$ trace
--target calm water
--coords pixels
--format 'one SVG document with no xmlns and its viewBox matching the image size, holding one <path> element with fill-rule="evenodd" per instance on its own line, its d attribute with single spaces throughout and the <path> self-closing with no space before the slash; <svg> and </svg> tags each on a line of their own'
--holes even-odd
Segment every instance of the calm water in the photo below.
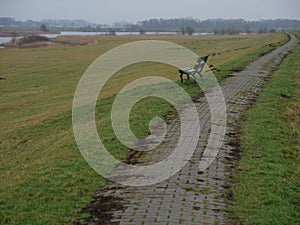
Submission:
<svg viewBox="0 0 300 225">
<path fill-rule="evenodd" d="M 80 36 L 87 36 L 100 35 L 104 35 L 108 33 L 104 32 L 85 32 L 69 31 L 65 31 L 58 34 L 39 34 L 40 36 L 44 36 L 50 38 L 55 38 L 59 36 L 67 35 Z M 138 35 L 141 33 L 137 32 L 116 32 L 117 37 L 118 36 L 127 35 Z M 164 35 L 171 34 L 177 34 L 177 32 L 147 32 L 145 33 L 150 35 L 159 34 L 166 34 Z M 9 42 L 11 41 L 13 37 L 0 37 L 0 44 L 2 43 Z M 194 33 L 194 35 L 212 35 L 212 33 Z M 21 37 L 16 37 L 19 38 Z"/>
<path fill-rule="evenodd" d="M 10 42 L 11 41 L 13 37 L 0 37 L 0 45 L 1 43 Z"/>
</svg>

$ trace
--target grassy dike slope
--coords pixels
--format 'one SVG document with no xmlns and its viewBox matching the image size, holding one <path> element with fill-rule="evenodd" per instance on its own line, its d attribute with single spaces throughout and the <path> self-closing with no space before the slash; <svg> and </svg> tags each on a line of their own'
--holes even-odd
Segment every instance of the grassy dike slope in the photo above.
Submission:
<svg viewBox="0 0 300 225">
<path fill-rule="evenodd" d="M 282 33 L 269 35 L 188 37 L 178 36 L 156 36 L 96 37 L 97 44 L 93 45 L 70 47 L 66 46 L 32 49 L 6 49 L 0 51 L 0 76 L 7 80 L 0 80 L 0 183 L 0 224 L 68 224 L 75 218 L 79 210 L 90 200 L 92 193 L 102 186 L 108 185 L 106 181 L 89 167 L 82 157 L 75 142 L 72 130 L 72 100 L 77 83 L 87 67 L 100 55 L 112 48 L 128 42 L 146 39 L 158 39 L 175 42 L 188 48 L 200 55 L 211 53 L 218 53 L 209 59 L 208 63 L 212 64 L 220 70 L 217 75 L 221 78 L 233 70 L 239 69 L 266 52 L 285 42 L 288 38 Z M 110 107 L 116 93 L 129 82 L 140 77 L 156 75 L 178 80 L 178 73 L 176 69 L 162 64 L 141 63 L 124 68 L 109 81 L 100 96 L 101 107 L 97 107 L 97 124 L 102 134 L 101 138 L 113 154 L 119 158 L 123 158 L 128 150 L 118 142 L 111 129 L 110 122 Z M 134 107 L 132 122 L 136 136 L 142 136 L 148 132 L 148 125 L 149 119 L 155 116 L 163 116 L 171 108 L 166 102 L 148 99 Z M 192 82 L 184 82 L 183 86 L 192 95 L 199 93 L 199 88 Z"/>
<path fill-rule="evenodd" d="M 234 198 L 232 209 L 234 220 L 244 224 L 295 224 L 300 224 L 300 165 L 299 167 L 300 134 L 300 44 L 294 50 L 284 61 L 280 67 L 272 76 L 271 80 L 260 95 L 254 107 L 249 110 L 245 115 L 246 120 L 242 123 L 241 138 L 241 146 L 242 150 L 241 157 L 234 179 L 236 182 L 232 189 Z"/>
</svg>

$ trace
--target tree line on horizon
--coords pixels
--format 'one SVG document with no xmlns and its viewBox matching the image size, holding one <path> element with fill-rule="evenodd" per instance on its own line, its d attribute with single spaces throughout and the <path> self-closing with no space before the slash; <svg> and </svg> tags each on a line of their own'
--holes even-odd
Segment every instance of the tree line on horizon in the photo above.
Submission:
<svg viewBox="0 0 300 225">
<path fill-rule="evenodd" d="M 115 23 L 114 25 L 110 25 L 90 23 L 84 20 L 49 20 L 35 21 L 31 20 L 23 21 L 18 21 L 10 17 L 0 17 L 0 28 L 35 28 L 39 29 L 43 24 L 49 28 L 70 28 L 82 31 L 138 31 L 142 34 L 148 32 L 171 31 L 190 35 L 195 32 L 211 32 L 217 34 L 255 33 L 266 33 L 286 30 L 300 30 L 300 20 L 282 19 L 270 19 L 254 21 L 249 21 L 242 19 L 213 19 L 201 20 L 193 18 L 158 19 L 151 19 L 140 21 L 136 23 Z"/>
<path fill-rule="evenodd" d="M 300 30 L 300 20 L 280 19 L 273 19 L 254 21 L 247 21 L 243 19 L 214 19 L 200 20 L 192 18 L 179 18 L 177 19 L 151 19 L 138 22 L 138 23 L 143 29 L 151 31 L 152 30 L 179 30 L 183 28 L 189 27 L 193 28 L 196 32 L 206 32 L 223 33 L 227 32 L 232 33 L 240 32 L 247 33 L 255 32 L 257 33 L 270 32 L 285 30 Z"/>
</svg>

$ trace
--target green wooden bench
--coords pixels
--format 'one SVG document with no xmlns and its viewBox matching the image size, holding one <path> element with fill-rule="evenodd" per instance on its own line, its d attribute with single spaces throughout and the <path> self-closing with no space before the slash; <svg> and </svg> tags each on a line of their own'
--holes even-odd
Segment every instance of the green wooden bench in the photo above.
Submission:
<svg viewBox="0 0 300 225">
<path fill-rule="evenodd" d="M 206 62 L 207 62 L 209 56 L 207 55 L 208 56 L 203 56 L 198 58 L 196 63 L 194 67 L 192 68 L 181 68 L 178 70 L 180 74 L 180 78 L 182 83 L 183 81 L 183 74 L 187 75 L 187 79 L 189 79 L 191 75 L 196 82 L 196 74 L 199 74 L 200 78 L 202 76 L 201 73 L 204 67 Z"/>
</svg>

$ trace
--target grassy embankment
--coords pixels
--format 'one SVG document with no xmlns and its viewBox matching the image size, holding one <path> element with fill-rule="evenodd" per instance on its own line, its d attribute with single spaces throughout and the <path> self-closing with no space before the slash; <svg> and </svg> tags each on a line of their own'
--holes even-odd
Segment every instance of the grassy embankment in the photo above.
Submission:
<svg viewBox="0 0 300 225">
<path fill-rule="evenodd" d="M 271 80 L 260 95 L 254 107 L 244 114 L 246 119 L 242 124 L 241 138 L 241 158 L 234 177 L 235 183 L 232 189 L 234 198 L 232 209 L 235 221 L 240 221 L 244 224 L 300 224 L 300 212 L 299 208 L 300 196 L 300 169 L 299 165 L 300 135 L 300 65 L 299 61 L 300 55 L 300 46 L 298 46 L 284 61 L 280 67 L 272 76 Z"/>
<path fill-rule="evenodd" d="M 9 224 L 60 224 L 72 221 L 82 206 L 89 201 L 92 193 L 99 187 L 108 184 L 105 180 L 94 172 L 82 158 L 76 145 L 72 131 L 71 116 L 72 99 L 78 81 L 90 63 L 106 51 L 127 42 L 151 38 L 172 41 L 185 46 L 200 55 L 212 53 L 218 53 L 207 62 L 220 70 L 216 75 L 220 78 L 257 58 L 261 54 L 271 50 L 275 45 L 286 41 L 286 36 L 282 33 L 264 36 L 224 36 L 202 37 L 163 36 L 143 37 L 95 37 L 95 45 L 68 47 L 69 46 L 31 49 L 6 49 L 0 51 L 0 77 L 5 78 L 0 81 L 1 98 L 0 103 L 1 116 L 0 165 L 1 184 L 0 193 L 0 223 Z M 102 108 L 97 109 L 97 122 L 99 130 L 104 134 L 102 138 L 112 153 L 119 158 L 124 158 L 127 149 L 119 144 L 109 128 L 110 108 L 113 97 L 125 84 L 139 77 L 156 75 L 163 76 L 178 81 L 178 74 L 176 69 L 166 65 L 154 63 L 134 64 L 122 70 L 109 81 L 100 96 Z M 156 115 L 161 116 L 166 114 L 171 107 L 165 102 L 151 99 L 147 99 L 136 106 L 132 114 L 137 116 L 133 121 L 135 131 L 141 136 L 148 132 L 148 119 Z M 191 82 L 185 82 L 182 86 L 188 90 L 191 95 L 199 94 L 199 89 Z"/>
</svg>

